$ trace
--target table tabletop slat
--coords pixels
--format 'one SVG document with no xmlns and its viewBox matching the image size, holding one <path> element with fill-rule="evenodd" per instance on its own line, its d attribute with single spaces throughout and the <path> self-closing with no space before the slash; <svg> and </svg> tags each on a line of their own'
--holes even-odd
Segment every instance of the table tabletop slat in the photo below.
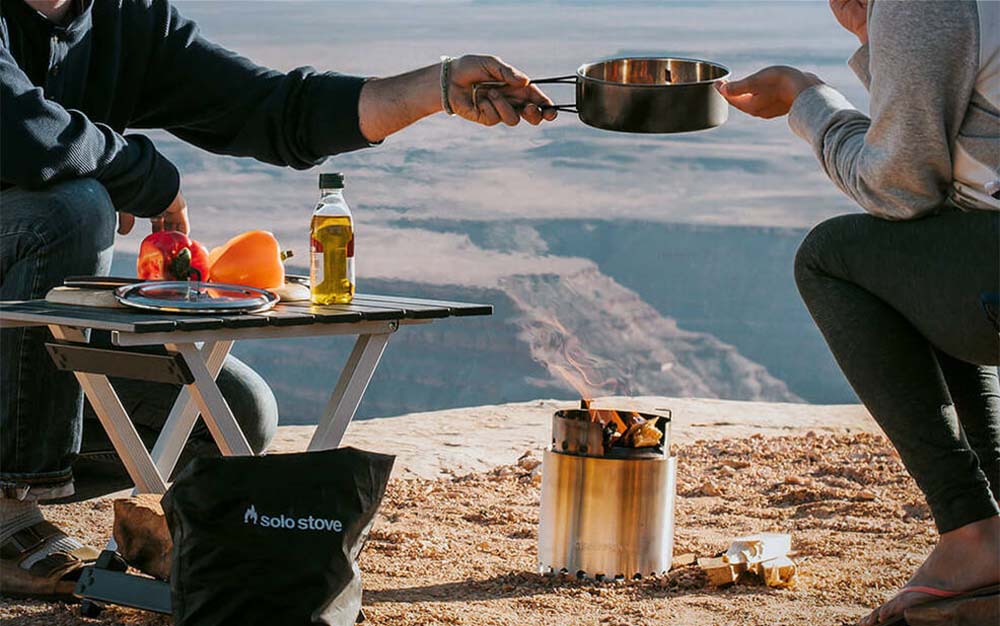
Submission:
<svg viewBox="0 0 1000 626">
<path fill-rule="evenodd" d="M 326 311 L 360 315 L 362 321 L 372 321 L 397 320 L 406 318 L 406 311 L 400 308 L 380 306 L 370 306 L 351 303 L 352 304 L 334 305 L 325 305 L 320 308 Z M 286 309 L 299 309 L 305 311 L 309 311 L 313 305 L 304 301 L 303 303 L 287 303 L 280 306 Z"/>
<path fill-rule="evenodd" d="M 276 326 L 310 325 L 316 322 L 316 317 L 308 312 L 292 310 L 286 305 L 282 306 L 277 306 L 270 310 L 253 314 L 255 316 L 267 319 L 271 325 Z"/>
<path fill-rule="evenodd" d="M 356 294 L 355 301 L 370 303 L 380 303 L 387 306 L 396 305 L 403 307 L 414 306 L 441 308 L 447 310 L 451 316 L 487 316 L 493 314 L 493 305 L 487 304 L 467 303 L 437 300 L 367 294 Z"/>
<path fill-rule="evenodd" d="M 278 305 L 281 310 L 313 315 L 315 319 L 318 323 L 353 323 L 363 321 L 364 317 L 361 312 L 348 310 L 337 306 L 327 306 L 313 305 L 308 302 L 291 302 Z"/>
<path fill-rule="evenodd" d="M 0 317 L 9 317 L 13 319 L 36 322 L 40 325 L 53 324 L 129 332 L 160 332 L 176 330 L 176 322 L 166 316 L 157 315 L 153 317 L 118 309 L 108 309 L 93 307 L 83 307 L 47 302 L 42 300 L 14 303 L 0 303 Z"/>
</svg>

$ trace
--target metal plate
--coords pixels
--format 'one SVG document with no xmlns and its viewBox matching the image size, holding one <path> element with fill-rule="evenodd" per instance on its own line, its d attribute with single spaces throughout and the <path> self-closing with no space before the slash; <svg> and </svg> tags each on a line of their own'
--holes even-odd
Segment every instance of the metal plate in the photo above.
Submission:
<svg viewBox="0 0 1000 626">
<path fill-rule="evenodd" d="M 124 305 L 139 309 L 163 312 L 200 314 L 253 313 L 268 310 L 278 302 L 278 297 L 269 291 L 244 286 L 193 281 L 153 281 L 120 287 L 115 290 L 115 297 Z"/>
</svg>

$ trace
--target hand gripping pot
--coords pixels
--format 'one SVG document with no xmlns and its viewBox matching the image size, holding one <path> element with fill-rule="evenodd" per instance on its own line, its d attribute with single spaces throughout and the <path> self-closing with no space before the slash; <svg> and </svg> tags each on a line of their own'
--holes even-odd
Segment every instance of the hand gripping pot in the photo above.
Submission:
<svg viewBox="0 0 1000 626">
<path fill-rule="evenodd" d="M 568 574 L 600 580 L 630 578 L 660 575 L 670 569 L 673 553 L 674 509 L 676 482 L 676 458 L 669 455 L 669 417 L 642 415 L 646 419 L 656 420 L 664 434 L 664 445 L 657 450 L 633 450 L 634 454 L 624 454 L 615 448 L 605 451 L 590 443 L 581 451 L 580 442 L 595 440 L 575 428 L 567 428 L 567 415 L 579 411 L 559 411 L 553 418 L 553 446 L 543 454 L 542 495 L 538 546 L 540 571 L 544 574 Z M 563 440 L 563 435 L 577 442 Z"/>
<path fill-rule="evenodd" d="M 198 458 L 184 469 L 162 501 L 175 544 L 170 582 L 175 626 L 304 626 L 309 625 L 352 626 L 360 614 L 362 589 L 357 559 L 385 491 L 394 457 L 343 448 L 329 451 L 249 457 Z"/>
</svg>

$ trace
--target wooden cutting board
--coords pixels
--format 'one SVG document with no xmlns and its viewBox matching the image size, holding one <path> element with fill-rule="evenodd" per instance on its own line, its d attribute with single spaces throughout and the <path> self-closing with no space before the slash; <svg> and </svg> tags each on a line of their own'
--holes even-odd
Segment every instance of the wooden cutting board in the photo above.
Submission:
<svg viewBox="0 0 1000 626">
<path fill-rule="evenodd" d="M 106 308 L 125 308 L 125 306 L 119 303 L 115 297 L 113 289 L 85 289 L 69 287 L 55 287 L 46 294 L 45 300 L 49 302 L 72 305 Z"/>
</svg>

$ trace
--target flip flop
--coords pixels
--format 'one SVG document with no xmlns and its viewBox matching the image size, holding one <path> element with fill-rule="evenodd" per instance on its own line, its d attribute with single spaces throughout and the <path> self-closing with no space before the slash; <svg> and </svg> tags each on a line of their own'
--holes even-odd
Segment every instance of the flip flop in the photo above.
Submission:
<svg viewBox="0 0 1000 626">
<path fill-rule="evenodd" d="M 950 591 L 932 587 L 918 585 L 905 587 L 898 592 L 897 596 L 908 593 L 920 593 L 934 597 L 936 599 L 910 607 L 906 609 L 921 608 L 931 608 L 958 599 L 969 599 L 996 595 L 1000 595 L 1000 584 L 996 584 L 969 591 L 961 592 Z M 878 622 L 875 626 L 907 626 L 905 609 L 903 614 L 895 616 L 885 621 Z"/>
<path fill-rule="evenodd" d="M 24 597 L 54 599 L 72 599 L 76 582 L 85 566 L 92 565 L 99 555 L 99 550 L 86 546 L 74 550 L 52 552 L 26 568 L 22 567 L 22 563 L 46 543 L 66 536 L 59 528 L 45 520 L 16 532 L 0 546 L 0 595 L 11 597 Z"/>
</svg>

